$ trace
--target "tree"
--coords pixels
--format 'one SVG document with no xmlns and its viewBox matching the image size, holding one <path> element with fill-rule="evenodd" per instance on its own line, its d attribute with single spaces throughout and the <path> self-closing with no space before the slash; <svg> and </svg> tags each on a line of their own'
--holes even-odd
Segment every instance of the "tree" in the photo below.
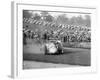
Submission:
<svg viewBox="0 0 100 80">
<path fill-rule="evenodd" d="M 69 24 L 74 25 L 78 24 L 77 23 L 77 19 L 74 15 L 69 21 Z"/>
<path fill-rule="evenodd" d="M 28 10 L 23 10 L 23 18 L 31 18 L 32 14 L 31 12 L 30 14 Z"/>
<path fill-rule="evenodd" d="M 67 19 L 66 14 L 62 14 L 58 16 L 56 20 L 56 23 L 59 24 L 67 24 L 68 22 L 68 17 Z"/>
<path fill-rule="evenodd" d="M 43 11 L 42 10 L 41 15 L 42 20 L 50 22 L 52 22 L 54 18 L 53 19 L 53 15 L 52 17 L 47 11 Z"/>
<path fill-rule="evenodd" d="M 49 22 L 52 22 L 53 21 L 53 17 L 51 15 L 47 15 L 45 20 Z"/>
<path fill-rule="evenodd" d="M 41 18 L 42 17 L 38 14 L 37 13 L 33 14 L 32 18 L 35 20 L 40 20 Z"/>
<path fill-rule="evenodd" d="M 76 17 L 77 24 L 80 25 L 84 25 L 84 20 L 80 14 L 78 17 Z"/>
<path fill-rule="evenodd" d="M 86 17 L 85 22 L 87 27 L 91 27 L 91 19 L 89 15 L 85 15 L 85 19 Z"/>
</svg>

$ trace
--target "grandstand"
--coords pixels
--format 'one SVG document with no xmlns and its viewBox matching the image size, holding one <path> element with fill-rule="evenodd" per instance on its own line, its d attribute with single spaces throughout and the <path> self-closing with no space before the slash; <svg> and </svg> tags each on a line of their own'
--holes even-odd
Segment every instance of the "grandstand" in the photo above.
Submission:
<svg viewBox="0 0 100 80">
<path fill-rule="evenodd" d="M 29 34 L 30 35 L 34 34 L 32 33 L 37 34 L 42 36 L 44 33 L 48 33 L 49 37 L 50 35 L 54 37 L 54 36 L 58 37 L 56 36 L 60 36 L 60 39 L 63 35 L 63 37 L 67 37 L 68 38 L 67 41 L 74 42 L 90 42 L 91 40 L 91 35 L 90 31 L 91 33 L 91 28 L 86 26 L 77 25 L 73 25 L 65 24 L 67 25 L 63 24 L 57 24 L 54 22 L 49 22 L 41 20 L 35 20 L 31 18 L 24 18 L 23 21 L 23 31 L 26 35 L 27 31 Z"/>
</svg>

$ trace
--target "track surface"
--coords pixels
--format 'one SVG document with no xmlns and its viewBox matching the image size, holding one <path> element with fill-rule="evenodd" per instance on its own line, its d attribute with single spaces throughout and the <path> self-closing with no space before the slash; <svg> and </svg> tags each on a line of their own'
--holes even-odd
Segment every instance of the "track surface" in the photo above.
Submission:
<svg viewBox="0 0 100 80">
<path fill-rule="evenodd" d="M 56 68 L 69 67 L 81 67 L 79 65 L 75 65 L 63 64 L 51 63 L 41 62 L 33 61 L 29 61 L 25 60 L 23 63 L 23 69 L 38 69 L 43 68 L 41 69 L 46 68 Z"/>
<path fill-rule="evenodd" d="M 51 55 L 37 54 L 32 53 L 34 54 L 25 53 L 23 56 L 25 57 L 23 57 L 24 59 L 24 64 L 23 68 L 25 69 L 28 68 L 26 69 L 30 68 L 28 69 L 33 68 L 42 68 L 57 67 L 62 67 L 67 66 L 65 67 L 71 66 L 75 66 L 79 65 L 84 66 L 90 66 L 91 64 L 91 58 L 90 51 L 92 50 L 88 49 L 74 48 L 64 48 L 64 54 L 60 55 Z"/>
</svg>

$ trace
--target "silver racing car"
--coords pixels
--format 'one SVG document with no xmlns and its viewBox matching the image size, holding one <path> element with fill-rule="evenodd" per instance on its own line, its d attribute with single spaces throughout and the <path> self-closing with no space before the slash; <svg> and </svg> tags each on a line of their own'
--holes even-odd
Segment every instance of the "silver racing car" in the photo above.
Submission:
<svg viewBox="0 0 100 80">
<path fill-rule="evenodd" d="M 55 54 L 56 55 L 63 54 L 63 49 L 62 42 L 59 40 L 52 40 L 46 43 L 45 44 L 45 54 L 47 55 L 51 55 Z"/>
</svg>

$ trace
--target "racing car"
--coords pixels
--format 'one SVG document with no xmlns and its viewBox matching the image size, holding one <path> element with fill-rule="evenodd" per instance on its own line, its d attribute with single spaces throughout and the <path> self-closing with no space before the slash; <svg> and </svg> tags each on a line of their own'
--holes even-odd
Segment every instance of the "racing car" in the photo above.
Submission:
<svg viewBox="0 0 100 80">
<path fill-rule="evenodd" d="M 45 44 L 45 55 L 56 55 L 63 54 L 63 49 L 62 42 L 59 40 L 52 40 L 46 43 Z"/>
</svg>

